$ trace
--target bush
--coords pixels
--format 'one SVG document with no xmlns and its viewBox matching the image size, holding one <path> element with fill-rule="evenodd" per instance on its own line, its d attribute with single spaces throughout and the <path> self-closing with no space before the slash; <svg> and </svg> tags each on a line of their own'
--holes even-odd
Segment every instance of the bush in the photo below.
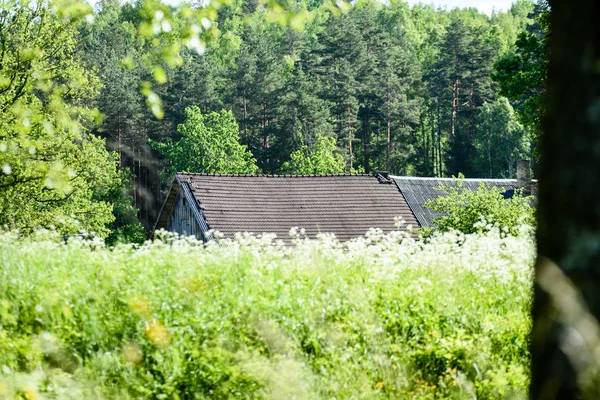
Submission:
<svg viewBox="0 0 600 400">
<path fill-rule="evenodd" d="M 436 399 L 526 397 L 528 381 L 531 283 L 534 248 L 531 234 L 502 237 L 496 229 L 482 235 L 463 235 L 457 232 L 433 236 L 428 243 L 417 242 L 398 232 L 385 235 L 373 230 L 367 237 L 342 244 L 325 234 L 320 240 L 296 239 L 297 246 L 272 245 L 270 237 L 239 236 L 237 240 L 205 245 L 194 240 L 170 237 L 138 247 L 118 244 L 111 250 L 100 241 L 71 240 L 67 243 L 49 237 L 33 241 L 8 234 L 0 235 L 0 398 L 157 398 L 294 398 L 298 399 L 394 397 Z"/>
<path fill-rule="evenodd" d="M 489 231 L 493 227 L 497 227 L 503 232 L 513 235 L 518 235 L 520 227 L 524 225 L 531 226 L 535 224 L 534 210 L 531 205 L 533 197 L 522 196 L 520 190 L 516 190 L 512 197 L 508 198 L 503 197 L 505 190 L 501 188 L 487 185 L 483 181 L 475 192 L 465 188 L 463 179 L 461 175 L 450 185 L 441 184 L 438 188 L 444 195 L 428 200 L 425 206 L 440 214 L 434 221 L 437 230 L 444 232 L 455 230 L 465 233 L 481 233 Z M 431 235 L 432 229 L 424 229 L 422 233 L 426 236 Z"/>
</svg>

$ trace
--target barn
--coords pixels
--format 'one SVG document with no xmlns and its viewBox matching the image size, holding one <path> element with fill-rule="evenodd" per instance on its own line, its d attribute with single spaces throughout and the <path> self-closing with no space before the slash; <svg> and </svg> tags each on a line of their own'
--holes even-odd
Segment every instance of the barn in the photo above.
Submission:
<svg viewBox="0 0 600 400">
<path fill-rule="evenodd" d="M 313 175 L 309 176 L 275 175 L 245 175 L 177 173 L 174 179 L 154 228 L 163 229 L 185 235 L 192 235 L 202 240 L 209 240 L 214 229 L 227 237 L 233 237 L 236 232 L 250 232 L 255 234 L 274 233 L 281 239 L 289 239 L 289 232 L 292 227 L 304 228 L 307 236 L 312 237 L 319 233 L 334 233 L 341 241 L 364 235 L 371 228 L 379 228 L 386 232 L 396 230 L 395 217 L 402 217 L 408 226 L 419 227 L 418 222 L 395 181 L 384 173 L 372 175 Z"/>
</svg>

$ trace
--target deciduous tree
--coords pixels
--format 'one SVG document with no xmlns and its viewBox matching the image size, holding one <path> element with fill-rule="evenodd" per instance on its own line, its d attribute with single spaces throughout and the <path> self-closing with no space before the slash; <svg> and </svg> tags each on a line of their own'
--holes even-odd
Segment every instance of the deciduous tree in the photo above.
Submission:
<svg viewBox="0 0 600 400">
<path fill-rule="evenodd" d="M 151 141 L 152 145 L 170 160 L 172 172 L 235 173 L 240 174 L 258 172 L 256 161 L 245 145 L 239 144 L 239 128 L 233 116 L 231 111 L 212 112 L 206 115 L 196 106 L 186 108 L 186 121 L 178 126 L 178 132 L 181 136 L 180 140 L 174 141 L 170 139 L 163 143 Z"/>
<path fill-rule="evenodd" d="M 75 53 L 77 27 L 91 10 L 86 3 L 34 2 L 13 0 L 0 3 L 0 135 L 0 224 L 27 232 L 43 227 L 54 227 L 64 233 L 73 233 L 82 230 L 94 231 L 102 237 L 108 233 L 106 225 L 113 221 L 112 206 L 98 195 L 106 188 L 119 183 L 115 158 L 106 151 L 104 141 L 88 133 L 83 125 L 93 121 L 98 112 L 85 106 L 98 90 L 99 81 Z"/>
<path fill-rule="evenodd" d="M 284 173 L 303 175 L 322 174 L 330 174 L 343 173 L 345 169 L 345 163 L 343 158 L 336 147 L 336 142 L 335 137 L 319 135 L 313 148 L 303 144 L 300 149 L 292 153 L 289 161 L 283 164 L 281 171 Z"/>
</svg>

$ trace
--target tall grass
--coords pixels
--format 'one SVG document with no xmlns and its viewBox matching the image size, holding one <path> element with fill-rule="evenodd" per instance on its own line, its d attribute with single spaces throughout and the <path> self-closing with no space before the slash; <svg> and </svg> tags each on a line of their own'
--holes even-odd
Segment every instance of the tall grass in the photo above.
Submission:
<svg viewBox="0 0 600 400">
<path fill-rule="evenodd" d="M 446 399 L 525 398 L 528 383 L 531 286 L 533 254 L 532 236 L 524 231 L 519 237 L 505 237 L 495 230 L 483 235 L 444 234 L 419 243 L 398 232 L 387 235 L 372 230 L 366 238 L 342 244 L 326 234 L 318 240 L 296 239 L 296 246 L 273 245 L 271 237 L 240 236 L 237 240 L 205 246 L 191 239 L 167 238 L 137 247 L 123 245 L 108 249 L 98 242 L 71 241 L 66 244 L 50 236 L 23 240 L 12 234 L 0 234 L 0 398 L 153 398 L 157 399 L 246 398 L 298 399 L 395 398 Z"/>
</svg>

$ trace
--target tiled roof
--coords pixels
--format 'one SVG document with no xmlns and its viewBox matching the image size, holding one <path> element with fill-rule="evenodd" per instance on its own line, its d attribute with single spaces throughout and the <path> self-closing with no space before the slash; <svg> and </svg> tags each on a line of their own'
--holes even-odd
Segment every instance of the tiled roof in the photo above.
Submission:
<svg viewBox="0 0 600 400">
<path fill-rule="evenodd" d="M 433 220 L 441 215 L 423 205 L 430 199 L 434 199 L 444 194 L 438 190 L 439 184 L 450 185 L 455 185 L 456 181 L 451 178 L 422 178 L 393 176 L 394 179 L 405 199 L 421 226 L 428 227 L 434 226 Z M 493 186 L 503 188 L 506 192 L 506 198 L 511 197 L 517 187 L 517 180 L 505 179 L 463 179 L 463 187 L 468 190 L 475 191 L 479 188 L 480 184 L 484 183 L 489 186 Z M 536 181 L 532 181 L 532 189 L 534 197 L 537 197 L 537 190 Z"/>
<path fill-rule="evenodd" d="M 372 227 L 381 229 L 387 232 L 395 229 L 394 217 L 399 216 L 414 227 L 418 227 L 418 223 L 394 182 L 381 184 L 377 177 L 369 175 L 322 175 L 312 176 L 220 175 L 192 174 L 180 173 L 175 177 L 180 184 L 188 183 L 210 228 L 217 230 L 229 237 L 237 232 L 276 233 L 278 238 L 289 239 L 289 229 L 293 227 L 305 228 L 307 234 L 311 237 L 318 233 L 335 233 L 337 237 L 343 240 L 363 235 Z"/>
</svg>

